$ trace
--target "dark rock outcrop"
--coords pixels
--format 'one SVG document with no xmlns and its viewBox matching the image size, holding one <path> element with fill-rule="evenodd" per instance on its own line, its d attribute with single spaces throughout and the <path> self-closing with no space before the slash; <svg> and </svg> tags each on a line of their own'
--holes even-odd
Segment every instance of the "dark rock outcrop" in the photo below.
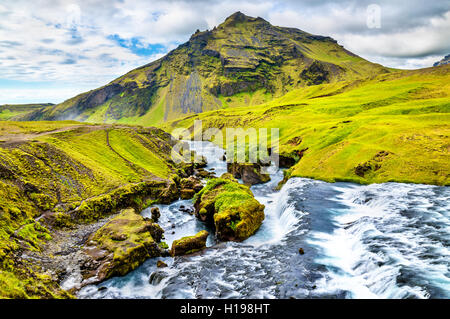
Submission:
<svg viewBox="0 0 450 319">
<path fill-rule="evenodd" d="M 195 193 L 196 192 L 192 189 L 181 189 L 180 192 L 180 198 L 183 199 L 190 199 L 194 197 Z"/>
<path fill-rule="evenodd" d="M 316 61 L 314 61 L 309 67 L 305 69 L 301 72 L 300 77 L 307 82 L 308 85 L 317 85 L 328 81 L 330 77 L 330 74 L 323 63 Z"/>
<path fill-rule="evenodd" d="M 295 158 L 291 157 L 292 156 L 279 155 L 279 167 L 282 168 L 289 168 L 295 165 L 296 163 L 296 162 Z"/>
<path fill-rule="evenodd" d="M 238 163 L 235 162 L 231 163 L 227 163 L 227 171 L 233 175 L 236 179 L 242 179 L 243 183 L 247 185 L 253 185 L 263 183 L 270 181 L 270 175 L 265 173 L 260 172 L 262 169 L 260 164 L 256 163 Z"/>
<path fill-rule="evenodd" d="M 212 172 L 206 171 L 205 169 L 201 168 L 194 170 L 194 175 L 200 178 L 212 178 L 216 177 L 214 173 Z"/>
<path fill-rule="evenodd" d="M 167 183 L 166 188 L 165 188 L 161 191 L 158 197 L 160 203 L 164 204 L 168 204 L 178 199 L 180 196 L 179 190 L 176 184 L 173 180 L 171 180 Z"/>
<path fill-rule="evenodd" d="M 189 176 L 191 177 L 185 178 L 180 180 L 180 188 L 183 189 L 191 189 L 195 191 L 196 192 L 200 191 L 203 187 L 203 186 L 200 180 L 197 178 L 193 176 Z"/>
<path fill-rule="evenodd" d="M 152 219 L 154 222 L 158 222 L 158 220 L 160 217 L 161 216 L 160 211 L 158 207 L 152 207 L 151 209 L 151 213 Z"/>
<path fill-rule="evenodd" d="M 386 157 L 393 153 L 386 151 L 380 151 L 373 156 L 373 158 L 368 161 L 361 163 L 360 163 L 356 166 L 354 170 L 355 174 L 361 177 L 365 177 L 366 174 L 377 171 L 382 167 L 382 163 Z"/>
<path fill-rule="evenodd" d="M 433 64 L 434 68 L 435 67 L 443 65 L 450 64 L 450 54 L 446 56 L 441 60 Z"/>
</svg>

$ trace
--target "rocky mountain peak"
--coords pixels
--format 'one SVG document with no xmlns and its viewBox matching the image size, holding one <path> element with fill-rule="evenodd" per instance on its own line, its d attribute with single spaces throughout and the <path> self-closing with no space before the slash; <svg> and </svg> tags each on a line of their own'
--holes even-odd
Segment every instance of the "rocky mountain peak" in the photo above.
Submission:
<svg viewBox="0 0 450 319">
<path fill-rule="evenodd" d="M 253 19 L 252 17 L 247 16 L 241 12 L 239 11 L 238 11 L 234 13 L 227 18 L 226 17 L 225 21 L 232 22 L 244 22 Z"/>
<path fill-rule="evenodd" d="M 123 118 L 139 117 L 142 122 L 147 125 L 159 123 L 179 117 L 184 114 L 202 112 L 226 107 L 261 104 L 287 93 L 290 90 L 310 85 L 315 85 L 363 75 L 387 71 L 381 66 L 373 64 L 358 57 L 346 50 L 329 37 L 310 34 L 299 29 L 274 26 L 264 19 L 247 16 L 241 12 L 236 12 L 230 16 L 221 24 L 211 30 L 196 31 L 186 43 L 180 45 L 165 56 L 157 60 L 131 71 L 100 88 L 80 95 L 53 107 L 49 107 L 29 115 L 26 119 L 74 119 L 84 121 L 117 121 Z"/>
<path fill-rule="evenodd" d="M 263 22 L 268 23 L 267 21 L 259 17 L 256 18 L 248 16 L 239 11 L 226 18 L 225 21 L 218 27 L 232 27 L 242 23 L 249 23 L 259 21 Z"/>
<path fill-rule="evenodd" d="M 434 67 L 443 65 L 450 64 L 450 54 L 447 55 L 441 60 L 433 64 Z"/>
</svg>

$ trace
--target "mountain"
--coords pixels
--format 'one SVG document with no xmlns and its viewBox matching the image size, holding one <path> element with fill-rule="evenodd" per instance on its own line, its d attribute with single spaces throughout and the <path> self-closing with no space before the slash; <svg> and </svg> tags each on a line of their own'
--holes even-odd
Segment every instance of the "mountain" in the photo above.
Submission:
<svg viewBox="0 0 450 319">
<path fill-rule="evenodd" d="M 239 107 L 206 112 L 164 123 L 162 128 L 169 133 L 176 127 L 192 128 L 195 120 L 201 120 L 203 129 L 236 127 L 249 128 L 278 128 L 280 133 L 279 144 L 280 162 L 289 163 L 290 168 L 285 173 L 285 177 L 293 176 L 306 177 L 332 182 L 341 181 L 349 181 L 364 184 L 368 183 L 401 182 L 446 185 L 450 185 L 450 163 L 449 159 L 450 143 L 450 64 L 417 70 L 402 70 L 355 81 L 344 81 L 324 84 L 293 90 L 280 98 L 251 108 Z"/>
<path fill-rule="evenodd" d="M 100 88 L 79 95 L 55 106 L 47 107 L 23 116 L 22 120 L 74 120 L 90 122 L 112 123 L 116 122 L 148 125 L 152 125 L 177 118 L 183 115 L 236 106 L 260 104 L 281 96 L 293 89 L 307 86 L 366 77 L 372 75 L 389 72 L 388 68 L 367 61 L 346 50 L 330 37 L 314 35 L 297 29 L 274 26 L 262 18 L 253 18 L 238 12 L 230 16 L 221 24 L 213 29 L 193 34 L 189 40 L 160 59 L 131 71 L 108 84 Z"/>
<path fill-rule="evenodd" d="M 443 65 L 450 64 L 450 54 L 446 56 L 441 60 L 433 64 L 434 67 Z"/>
</svg>

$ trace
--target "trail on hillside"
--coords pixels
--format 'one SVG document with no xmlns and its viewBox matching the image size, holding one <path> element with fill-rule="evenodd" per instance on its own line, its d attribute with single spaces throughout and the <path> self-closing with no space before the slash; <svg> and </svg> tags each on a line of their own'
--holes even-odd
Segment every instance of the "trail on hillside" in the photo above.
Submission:
<svg viewBox="0 0 450 319">
<path fill-rule="evenodd" d="M 44 136 L 65 132 L 71 131 L 77 129 L 86 129 L 86 132 L 108 129 L 109 128 L 131 128 L 128 126 L 122 125 L 106 124 L 100 125 L 82 124 L 77 125 L 73 125 L 57 129 L 47 131 L 43 132 L 29 133 L 9 133 L 0 135 L 0 144 L 12 144 L 24 142 L 28 141 Z"/>
</svg>

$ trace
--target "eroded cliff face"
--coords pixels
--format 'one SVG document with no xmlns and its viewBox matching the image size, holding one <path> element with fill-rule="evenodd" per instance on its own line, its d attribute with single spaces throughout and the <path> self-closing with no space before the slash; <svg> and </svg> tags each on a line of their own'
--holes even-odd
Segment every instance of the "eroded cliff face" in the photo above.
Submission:
<svg viewBox="0 0 450 319">
<path fill-rule="evenodd" d="M 382 66 L 368 62 L 346 50 L 330 37 L 313 35 L 297 29 L 277 27 L 261 18 L 253 18 L 238 12 L 226 18 L 225 22 L 213 29 L 193 34 L 189 40 L 162 58 L 132 71 L 101 88 L 80 95 L 55 106 L 46 107 L 24 115 L 22 119 L 37 120 L 42 119 L 57 120 L 74 119 L 84 121 L 108 123 L 117 121 L 149 125 L 177 118 L 184 114 L 197 113 L 232 106 L 257 105 L 282 95 L 295 88 L 389 72 Z"/>
</svg>

